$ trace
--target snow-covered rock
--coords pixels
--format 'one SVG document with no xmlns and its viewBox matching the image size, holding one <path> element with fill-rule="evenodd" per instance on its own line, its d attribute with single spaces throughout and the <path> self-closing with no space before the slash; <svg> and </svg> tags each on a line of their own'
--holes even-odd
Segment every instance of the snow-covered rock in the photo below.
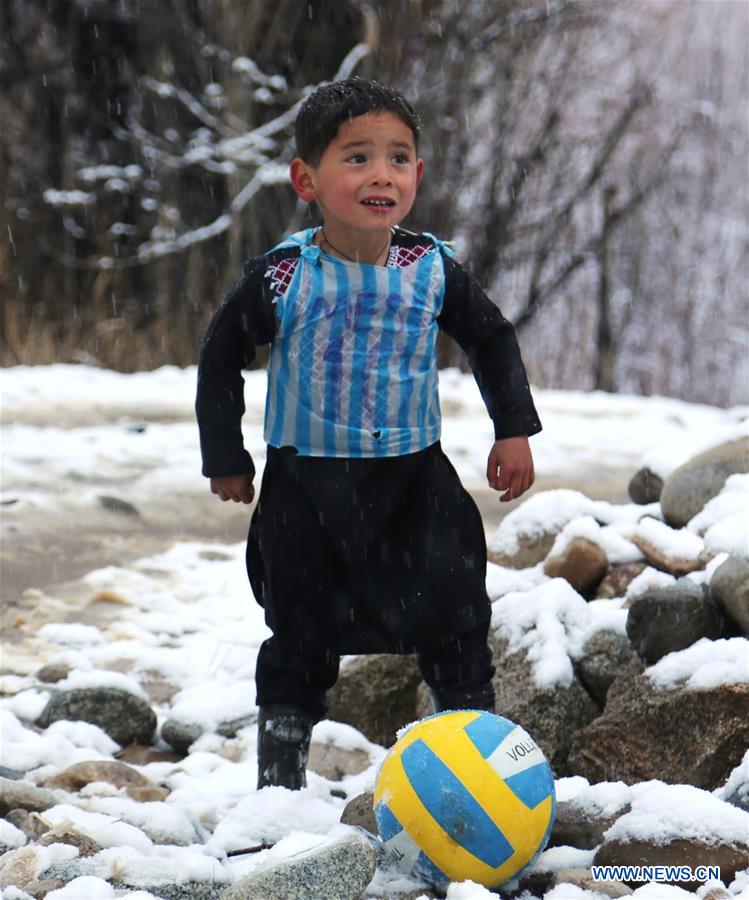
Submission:
<svg viewBox="0 0 749 900">
<path fill-rule="evenodd" d="M 610 686 L 604 713 L 575 735 L 569 759 L 570 770 L 594 782 L 606 780 L 621 780 L 629 784 L 654 779 L 712 789 L 722 784 L 741 758 L 749 742 L 749 682 L 740 680 L 735 652 L 747 651 L 744 639 L 733 639 L 744 645 L 734 648 L 729 641 L 702 641 L 687 650 L 667 655 L 659 663 L 643 672 L 635 665 Z M 724 666 L 715 663 L 721 652 L 725 658 Z"/>
<path fill-rule="evenodd" d="M 720 493 L 728 477 L 736 473 L 749 473 L 749 438 L 744 437 L 724 443 L 698 454 L 671 473 L 665 481 L 661 495 L 660 501 L 666 521 L 677 527 L 684 526 L 699 513 L 711 499 Z"/>
</svg>

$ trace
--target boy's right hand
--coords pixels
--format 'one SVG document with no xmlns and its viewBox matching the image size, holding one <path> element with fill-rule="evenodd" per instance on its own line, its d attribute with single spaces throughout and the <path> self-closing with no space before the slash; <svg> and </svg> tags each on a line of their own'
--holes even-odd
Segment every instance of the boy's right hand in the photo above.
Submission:
<svg viewBox="0 0 749 900">
<path fill-rule="evenodd" d="M 251 503 L 254 497 L 254 488 L 252 484 L 252 477 L 248 474 L 210 478 L 210 484 L 211 492 L 216 495 L 223 501 L 231 500 L 235 502 L 241 502 L 247 504 Z"/>
</svg>

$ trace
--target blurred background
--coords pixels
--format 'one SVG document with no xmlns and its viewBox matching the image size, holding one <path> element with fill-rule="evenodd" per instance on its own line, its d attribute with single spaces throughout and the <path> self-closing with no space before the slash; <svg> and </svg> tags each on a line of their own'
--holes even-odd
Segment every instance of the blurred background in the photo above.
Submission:
<svg viewBox="0 0 749 900">
<path fill-rule="evenodd" d="M 415 208 L 405 226 L 453 240 L 459 256 L 516 325 L 531 379 L 538 387 L 657 394 L 724 406 L 749 403 L 749 197 L 748 190 L 749 5 L 741 0 L 128 0 L 4 0 L 0 6 L 0 292 L 2 296 L 1 365 L 82 362 L 128 372 L 193 363 L 206 322 L 240 272 L 243 258 L 268 250 L 285 233 L 316 222 L 313 211 L 298 203 L 287 178 L 296 108 L 319 82 L 358 73 L 397 85 L 422 115 L 426 173 Z M 445 340 L 440 349 L 441 363 L 466 367 L 458 348 Z"/>
</svg>

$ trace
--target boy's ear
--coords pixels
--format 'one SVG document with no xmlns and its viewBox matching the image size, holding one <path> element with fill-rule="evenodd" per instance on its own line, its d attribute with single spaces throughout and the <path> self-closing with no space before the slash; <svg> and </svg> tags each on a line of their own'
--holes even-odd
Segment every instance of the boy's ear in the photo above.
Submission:
<svg viewBox="0 0 749 900">
<path fill-rule="evenodd" d="M 423 176 L 424 172 L 424 161 L 420 157 L 417 161 L 416 174 L 416 187 L 418 188 Z"/>
<path fill-rule="evenodd" d="M 296 192 L 301 199 L 306 202 L 313 202 L 316 198 L 316 191 L 314 186 L 313 173 L 312 167 L 307 164 L 303 159 L 297 157 L 292 160 L 290 167 L 290 175 L 292 184 Z"/>
</svg>

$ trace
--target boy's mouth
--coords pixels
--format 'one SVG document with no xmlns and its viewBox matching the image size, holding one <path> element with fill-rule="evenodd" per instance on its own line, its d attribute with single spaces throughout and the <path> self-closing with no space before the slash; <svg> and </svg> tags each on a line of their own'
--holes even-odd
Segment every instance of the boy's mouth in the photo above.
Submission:
<svg viewBox="0 0 749 900">
<path fill-rule="evenodd" d="M 395 205 L 395 201 L 389 198 L 367 198 L 360 202 L 365 205 L 384 208 L 392 207 Z"/>
</svg>

